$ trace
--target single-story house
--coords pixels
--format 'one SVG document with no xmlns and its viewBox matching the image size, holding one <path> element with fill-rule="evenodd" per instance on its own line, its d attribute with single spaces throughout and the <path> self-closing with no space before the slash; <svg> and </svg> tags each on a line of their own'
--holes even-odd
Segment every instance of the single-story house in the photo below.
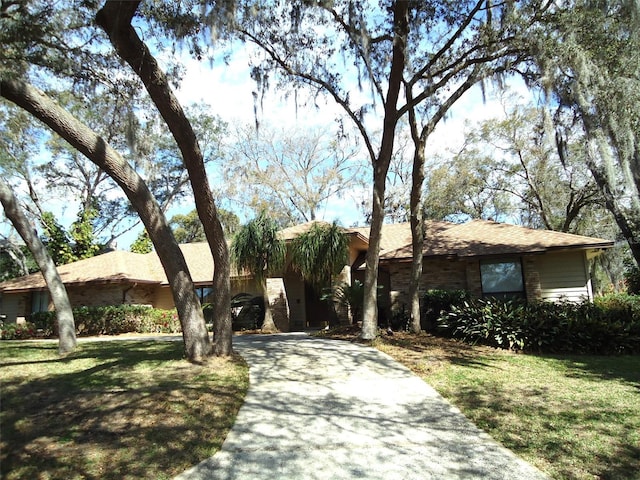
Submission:
<svg viewBox="0 0 640 480">
<path fill-rule="evenodd" d="M 432 289 L 465 289 L 475 296 L 517 296 L 531 300 L 552 300 L 563 299 L 574 301 L 593 298 L 589 260 L 613 245 L 613 241 L 551 231 L 537 230 L 490 221 L 474 220 L 463 224 L 435 221 L 426 222 L 421 291 Z M 140 304 L 170 310 L 174 305 L 167 279 L 156 253 L 140 254 L 122 251 L 114 251 L 58 267 L 73 306 L 89 306 L 127 304 Z M 382 287 L 379 308 L 384 315 L 409 306 L 408 298 L 412 251 L 410 227 L 408 223 L 384 225 L 382 230 L 379 273 L 379 283 Z M 284 331 L 324 326 L 327 320 L 326 312 L 313 289 L 292 269 L 286 267 L 283 273 L 268 280 L 269 295 L 276 324 Z M 5 315 L 8 322 L 24 321 L 31 313 L 53 308 L 41 273 L 36 273 L 0 283 L 0 314 Z M 215 293 L 212 289 L 213 263 L 207 243 L 192 243 L 180 245 L 202 303 L 209 301 Z M 339 280 L 348 283 L 364 277 L 364 258 L 368 247 L 369 227 L 343 229 L 349 237 L 349 264 L 345 266 Z M 234 273 L 231 279 L 232 295 L 241 293 L 260 294 L 251 276 Z M 309 229 L 311 222 L 281 230 L 281 237 L 287 242 Z"/>
</svg>

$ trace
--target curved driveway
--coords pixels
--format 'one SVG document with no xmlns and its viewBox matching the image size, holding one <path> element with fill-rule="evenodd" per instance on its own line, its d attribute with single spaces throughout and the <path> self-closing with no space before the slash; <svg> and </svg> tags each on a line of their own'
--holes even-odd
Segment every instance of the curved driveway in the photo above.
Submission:
<svg viewBox="0 0 640 480">
<path fill-rule="evenodd" d="M 250 387 L 235 423 L 221 449 L 216 455 L 178 476 L 176 480 L 214 479 L 218 480 L 293 479 L 315 480 L 356 479 L 545 479 L 543 474 L 494 441 L 476 427 L 432 388 L 404 367 L 376 349 L 348 342 L 314 338 L 300 334 L 234 336 L 234 347 L 250 364 Z"/>
</svg>

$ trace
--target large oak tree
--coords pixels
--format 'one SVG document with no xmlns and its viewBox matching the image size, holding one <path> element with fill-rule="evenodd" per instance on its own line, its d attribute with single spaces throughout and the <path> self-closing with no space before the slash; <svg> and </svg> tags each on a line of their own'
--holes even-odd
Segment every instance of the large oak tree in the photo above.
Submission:
<svg viewBox="0 0 640 480">
<path fill-rule="evenodd" d="M 218 355 L 230 355 L 232 350 L 231 340 L 230 285 L 230 265 L 229 254 L 223 227 L 218 215 L 217 210 L 209 184 L 203 155 L 193 128 L 171 87 L 169 79 L 158 63 L 149 49 L 140 38 L 131 23 L 140 3 L 139 1 L 107 1 L 97 15 L 95 20 L 105 31 L 118 54 L 140 78 L 178 145 L 193 190 L 196 207 L 206 235 L 214 261 L 213 288 L 216 293 L 213 304 L 214 324 L 214 352 Z"/>
</svg>

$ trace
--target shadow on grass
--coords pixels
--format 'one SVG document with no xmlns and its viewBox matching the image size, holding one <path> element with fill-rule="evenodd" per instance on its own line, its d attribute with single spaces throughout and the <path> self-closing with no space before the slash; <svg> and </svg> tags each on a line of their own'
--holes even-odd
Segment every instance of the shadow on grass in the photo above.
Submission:
<svg viewBox="0 0 640 480">
<path fill-rule="evenodd" d="M 34 351 L 26 352 L 29 359 L 19 360 L 19 344 L 9 360 L 0 364 L 0 375 L 3 380 L 3 398 L 1 414 L 2 431 L 1 478 L 75 478 L 100 479 L 169 478 L 205 458 L 219 448 L 243 400 L 248 380 L 237 368 L 222 372 L 212 366 L 197 366 L 181 361 L 183 348 L 179 342 L 127 342 L 84 343 L 70 356 L 63 358 L 38 358 Z M 28 350 L 41 348 L 40 355 L 55 354 L 57 346 L 22 344 Z M 26 379 L 19 374 L 29 366 L 48 369 Z"/>
<path fill-rule="evenodd" d="M 555 478 L 571 479 L 596 478 L 607 480 L 637 478 L 640 458 L 640 445 L 637 441 L 639 428 L 637 415 L 626 415 L 622 412 L 614 414 L 589 400 L 562 405 L 555 404 L 542 389 L 536 393 L 529 390 L 527 397 L 523 402 L 524 391 L 519 395 L 505 392 L 487 385 L 472 388 L 465 386 L 452 392 L 451 400 L 467 414 L 477 426 L 485 430 L 507 447 L 527 458 L 544 459 L 547 465 L 537 462 L 539 467 L 544 469 Z"/>
<path fill-rule="evenodd" d="M 566 376 L 574 378 L 578 378 L 606 380 L 620 380 L 640 389 L 640 355 L 608 356 L 578 355 L 545 355 L 540 358 L 550 358 L 562 364 L 567 370 Z"/>
</svg>

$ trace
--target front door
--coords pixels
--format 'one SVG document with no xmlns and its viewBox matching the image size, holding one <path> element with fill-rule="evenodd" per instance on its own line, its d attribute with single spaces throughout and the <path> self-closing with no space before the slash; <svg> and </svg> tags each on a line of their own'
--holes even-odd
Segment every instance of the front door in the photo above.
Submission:
<svg viewBox="0 0 640 480">
<path fill-rule="evenodd" d="M 328 302 L 320 300 L 319 296 L 309 284 L 305 282 L 305 298 L 306 310 L 307 328 L 323 328 L 328 325 L 331 317 L 333 313 Z"/>
</svg>

